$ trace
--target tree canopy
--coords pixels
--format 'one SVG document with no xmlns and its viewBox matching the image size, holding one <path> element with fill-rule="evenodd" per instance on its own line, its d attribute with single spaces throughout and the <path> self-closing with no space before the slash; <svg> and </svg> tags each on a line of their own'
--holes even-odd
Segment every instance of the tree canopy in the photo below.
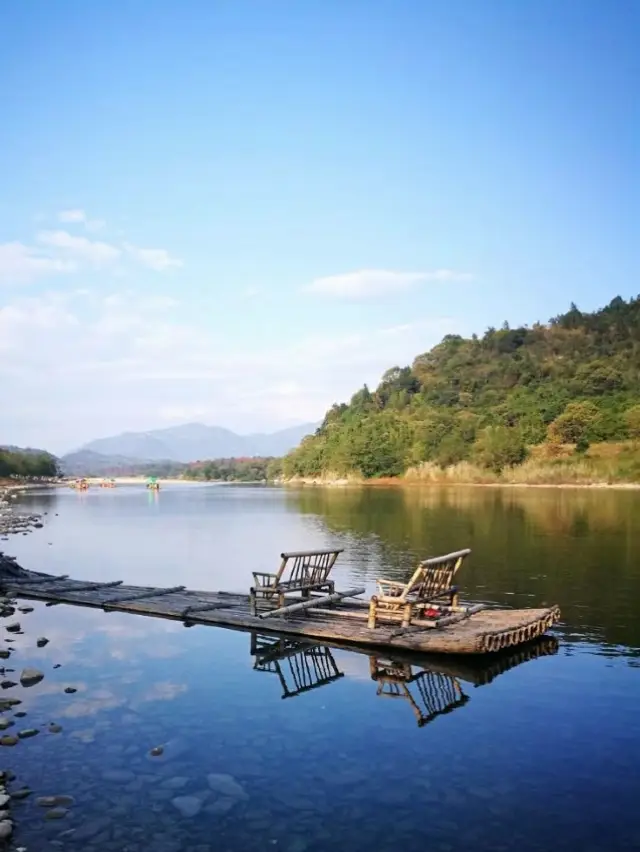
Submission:
<svg viewBox="0 0 640 852">
<path fill-rule="evenodd" d="M 358 474 L 366 478 L 398 475 L 411 466 L 428 460 L 444 466 L 467 460 L 496 471 L 524 460 L 529 446 L 543 441 L 580 444 L 640 438 L 640 297 L 626 301 L 618 296 L 605 307 L 592 313 L 582 313 L 574 303 L 568 312 L 543 323 L 511 329 L 506 322 L 499 330 L 490 327 L 481 338 L 449 335 L 428 352 L 418 355 L 410 366 L 389 368 L 374 391 L 364 386 L 346 403 L 332 405 L 319 429 L 282 460 L 282 473 L 285 477 Z"/>
</svg>

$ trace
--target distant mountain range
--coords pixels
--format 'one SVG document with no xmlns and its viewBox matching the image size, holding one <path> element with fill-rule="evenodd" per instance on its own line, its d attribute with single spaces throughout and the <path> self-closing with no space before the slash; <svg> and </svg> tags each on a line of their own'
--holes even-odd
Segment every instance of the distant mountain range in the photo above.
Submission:
<svg viewBox="0 0 640 852">
<path fill-rule="evenodd" d="M 89 442 L 78 450 L 61 457 L 65 469 L 89 464 L 95 469 L 97 465 L 105 469 L 117 466 L 128 466 L 137 462 L 180 462 L 185 463 L 207 459 L 282 456 L 299 444 L 304 436 L 314 433 L 319 424 L 309 423 L 271 433 L 260 433 L 241 435 L 220 427 L 194 423 L 145 432 L 130 432 Z"/>
</svg>

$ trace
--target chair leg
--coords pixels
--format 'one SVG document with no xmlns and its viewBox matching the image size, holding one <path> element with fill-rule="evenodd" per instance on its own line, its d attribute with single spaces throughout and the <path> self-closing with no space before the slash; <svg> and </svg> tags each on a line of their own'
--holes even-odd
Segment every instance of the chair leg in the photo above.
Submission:
<svg viewBox="0 0 640 852">
<path fill-rule="evenodd" d="M 411 622 L 412 610 L 412 604 L 409 603 L 405 605 L 403 612 L 403 616 L 402 625 L 403 628 L 410 626 Z"/>
<path fill-rule="evenodd" d="M 250 605 L 250 611 L 252 615 L 257 616 L 257 605 L 255 589 L 251 588 L 249 601 Z"/>
<path fill-rule="evenodd" d="M 371 599 L 369 608 L 368 629 L 375 629 L 376 625 L 377 605 L 377 600 L 374 595 Z"/>
</svg>

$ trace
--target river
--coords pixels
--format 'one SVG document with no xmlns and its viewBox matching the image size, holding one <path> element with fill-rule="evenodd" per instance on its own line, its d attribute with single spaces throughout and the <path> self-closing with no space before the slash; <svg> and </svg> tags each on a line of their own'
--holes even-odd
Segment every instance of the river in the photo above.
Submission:
<svg viewBox="0 0 640 852">
<path fill-rule="evenodd" d="M 265 852 L 464 850 L 619 850 L 640 847 L 640 735 L 640 492 L 583 489 L 401 488 L 290 489 L 263 486 L 169 485 L 157 494 L 134 486 L 80 493 L 58 489 L 25 494 L 17 508 L 45 513 L 45 528 L 0 544 L 25 567 L 92 580 L 246 590 L 252 570 L 274 570 L 281 551 L 337 544 L 345 549 L 334 573 L 338 588 L 364 584 L 370 592 L 377 576 L 405 578 L 417 560 L 467 546 L 473 550 L 459 578 L 465 597 L 515 606 L 559 603 L 564 618 L 549 640 L 492 665 L 440 659 L 412 665 L 378 656 L 323 648 L 273 648 L 247 633 L 71 607 L 34 604 L 34 612 L 17 614 L 24 633 L 14 635 L 1 698 L 19 698 L 7 734 L 33 728 L 38 734 L 0 751 L 4 766 L 16 773 L 10 789 L 32 791 L 11 804 L 16 843 L 38 852 L 65 849 L 93 852 Z M 33 687 L 8 686 L 26 665 L 41 669 L 45 678 Z M 43 808 L 37 799 L 42 796 L 71 797 Z"/>
</svg>

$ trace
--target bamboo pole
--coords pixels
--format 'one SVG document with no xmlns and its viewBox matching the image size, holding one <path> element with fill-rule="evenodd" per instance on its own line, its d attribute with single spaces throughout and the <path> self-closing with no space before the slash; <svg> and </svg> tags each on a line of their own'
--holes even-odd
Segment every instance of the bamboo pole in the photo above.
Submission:
<svg viewBox="0 0 640 852">
<path fill-rule="evenodd" d="M 297 612 L 313 608 L 320 605 L 330 603 L 364 593 L 366 588 L 362 587 L 332 594 L 284 606 L 277 609 L 258 614 L 261 619 L 275 616 L 288 615 Z"/>
</svg>

